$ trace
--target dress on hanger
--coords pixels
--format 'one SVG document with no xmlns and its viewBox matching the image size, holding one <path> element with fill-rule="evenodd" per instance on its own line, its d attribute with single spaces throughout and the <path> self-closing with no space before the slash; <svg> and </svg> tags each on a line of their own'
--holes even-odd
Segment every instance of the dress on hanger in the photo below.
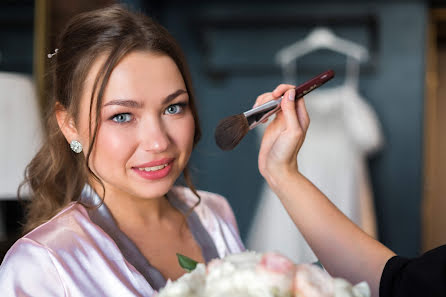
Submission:
<svg viewBox="0 0 446 297">
<path fill-rule="evenodd" d="M 382 144 L 382 139 L 379 122 L 373 110 L 353 87 L 345 86 L 328 89 L 321 89 L 306 96 L 306 105 L 311 121 L 304 143 L 298 155 L 299 170 L 310 180 L 345 214 L 359 226 L 368 228 L 367 232 L 373 236 L 375 232 L 374 212 L 370 186 L 368 182 L 366 159 L 367 155 L 379 149 Z M 275 250 L 281 252 L 297 263 L 317 261 L 316 257 L 294 224 L 277 197 L 265 182 L 262 189 L 259 205 L 248 236 L 247 247 L 261 252 Z M 257 129 L 260 139 L 263 134 L 262 129 Z"/>
</svg>

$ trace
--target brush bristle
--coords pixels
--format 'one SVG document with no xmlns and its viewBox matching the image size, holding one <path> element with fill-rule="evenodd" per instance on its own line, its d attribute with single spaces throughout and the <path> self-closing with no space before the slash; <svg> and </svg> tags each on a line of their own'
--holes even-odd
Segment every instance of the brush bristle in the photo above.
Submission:
<svg viewBox="0 0 446 297">
<path fill-rule="evenodd" d="M 249 127 L 248 122 L 246 118 L 243 114 L 239 114 L 222 119 L 217 126 L 215 133 L 215 140 L 217 145 L 223 150 L 232 150 L 236 146 L 237 146 L 242 139 L 247 133 L 249 131 Z"/>
</svg>

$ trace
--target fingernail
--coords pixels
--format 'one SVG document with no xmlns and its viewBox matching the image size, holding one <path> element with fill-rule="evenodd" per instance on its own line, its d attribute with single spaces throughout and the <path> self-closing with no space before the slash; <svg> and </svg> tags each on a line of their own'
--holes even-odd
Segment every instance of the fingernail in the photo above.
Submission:
<svg viewBox="0 0 446 297">
<path fill-rule="evenodd" d="M 295 89 L 291 89 L 288 94 L 288 99 L 292 101 L 296 100 L 295 99 Z"/>
</svg>

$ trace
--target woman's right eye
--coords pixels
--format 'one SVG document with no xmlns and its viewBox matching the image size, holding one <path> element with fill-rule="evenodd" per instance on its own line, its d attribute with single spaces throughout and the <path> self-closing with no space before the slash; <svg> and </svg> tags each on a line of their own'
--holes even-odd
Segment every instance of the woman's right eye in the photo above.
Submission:
<svg viewBox="0 0 446 297">
<path fill-rule="evenodd" d="M 118 114 L 114 115 L 111 119 L 115 122 L 118 123 L 126 123 L 131 121 L 132 119 L 132 117 L 130 113 L 120 113 L 122 114 Z"/>
</svg>

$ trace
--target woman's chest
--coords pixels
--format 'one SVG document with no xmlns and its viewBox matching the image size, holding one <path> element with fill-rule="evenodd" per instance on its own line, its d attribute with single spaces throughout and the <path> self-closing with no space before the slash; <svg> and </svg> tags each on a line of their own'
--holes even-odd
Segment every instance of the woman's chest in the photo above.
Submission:
<svg viewBox="0 0 446 297">
<path fill-rule="evenodd" d="M 152 266 L 156 268 L 165 278 L 175 280 L 185 273 L 184 269 L 179 264 L 177 254 L 182 254 L 198 262 L 204 262 L 202 251 L 200 246 L 192 235 L 188 230 L 181 234 L 173 232 L 163 232 L 154 232 L 148 237 L 136 239 L 135 242 L 142 255 L 147 259 Z"/>
</svg>

